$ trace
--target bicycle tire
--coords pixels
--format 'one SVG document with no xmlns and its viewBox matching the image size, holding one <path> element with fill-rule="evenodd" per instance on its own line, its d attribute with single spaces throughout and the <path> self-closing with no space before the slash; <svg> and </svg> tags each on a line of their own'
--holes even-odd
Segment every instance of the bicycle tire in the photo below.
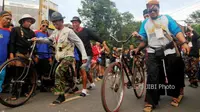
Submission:
<svg viewBox="0 0 200 112">
<path fill-rule="evenodd" d="M 105 111 L 108 112 L 118 112 L 123 101 L 124 95 L 124 88 L 125 90 L 124 83 L 124 77 L 123 70 L 121 66 L 118 62 L 113 62 L 115 63 L 110 64 L 106 70 L 104 74 L 104 76 L 101 87 L 101 98 L 102 104 L 104 108 Z M 107 79 L 107 78 L 109 75 L 109 74 L 116 65 L 120 70 L 121 74 L 121 78 L 120 82 L 121 80 L 122 91 L 120 95 L 120 97 L 119 102 L 118 100 L 116 107 L 115 105 L 114 109 L 111 110 L 108 105 L 108 102 L 106 102 L 106 98 L 105 87 Z M 116 83 L 115 87 L 117 85 Z"/>
<path fill-rule="evenodd" d="M 143 67 L 141 65 L 137 66 L 135 62 L 133 68 L 133 69 L 132 84 L 135 96 L 139 99 L 142 97 L 145 90 L 146 85 L 145 80 L 145 73 Z M 140 83 L 141 82 L 143 86 L 142 91 L 139 93 L 137 92 L 138 88 L 137 90 L 136 80 L 138 83 L 138 79 Z M 138 69 L 140 73 L 139 74 L 141 78 L 142 79 L 139 79 L 137 78 L 138 74 L 137 73 Z"/>
<path fill-rule="evenodd" d="M 26 103 L 31 97 L 36 88 L 36 83 L 37 75 L 36 71 L 32 68 L 30 66 L 29 72 L 31 71 L 31 74 L 32 78 L 30 82 L 33 82 L 33 84 L 30 90 L 29 95 L 28 93 L 25 99 L 25 100 L 22 101 L 18 103 L 12 104 L 7 102 L 6 99 L 2 99 L 3 97 L 3 93 L 0 93 L 0 103 L 5 106 L 13 108 L 16 107 L 20 106 Z M 25 58 L 20 57 L 16 57 L 16 58 L 9 60 L 8 60 L 2 64 L 0 68 L 0 72 L 3 70 L 1 69 L 5 69 L 6 65 L 9 65 L 9 63 L 18 61 L 22 63 L 28 65 L 25 63 L 29 62 L 29 60 Z M 31 75 L 29 74 L 25 77 L 27 78 L 27 76 Z"/>
</svg>

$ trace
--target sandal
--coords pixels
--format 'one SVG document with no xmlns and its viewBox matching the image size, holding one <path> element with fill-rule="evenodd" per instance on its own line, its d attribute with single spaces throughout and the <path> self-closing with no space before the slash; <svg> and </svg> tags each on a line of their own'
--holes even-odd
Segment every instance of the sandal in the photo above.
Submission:
<svg viewBox="0 0 200 112">
<path fill-rule="evenodd" d="M 178 99 L 178 103 L 180 103 L 184 96 L 185 95 L 179 95 Z"/>
<path fill-rule="evenodd" d="M 180 91 L 180 95 L 178 97 L 178 102 L 180 103 L 184 96 L 184 88 L 181 88 Z"/>
<path fill-rule="evenodd" d="M 59 95 L 57 99 L 51 103 L 51 105 L 55 105 L 60 104 L 65 101 L 65 96 L 63 95 Z"/>
<path fill-rule="evenodd" d="M 171 104 L 173 106 L 178 107 L 179 105 L 179 103 L 178 98 L 173 98 Z"/>
<path fill-rule="evenodd" d="M 154 107 L 150 104 L 146 104 L 143 110 L 143 112 L 152 112 L 153 108 Z"/>
</svg>

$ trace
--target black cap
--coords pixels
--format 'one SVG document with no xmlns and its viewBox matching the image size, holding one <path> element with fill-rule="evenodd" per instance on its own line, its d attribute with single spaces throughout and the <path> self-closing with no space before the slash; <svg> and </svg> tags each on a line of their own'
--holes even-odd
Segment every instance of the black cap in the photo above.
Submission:
<svg viewBox="0 0 200 112">
<path fill-rule="evenodd" d="M 51 21 L 63 20 L 65 17 L 62 16 L 61 13 L 57 12 L 53 12 L 51 16 Z"/>
<path fill-rule="evenodd" d="M 75 16 L 74 16 L 71 21 L 71 22 L 76 21 L 80 22 L 81 24 L 81 21 L 79 17 Z"/>
<path fill-rule="evenodd" d="M 143 12 L 143 16 L 144 15 L 148 14 L 148 10 L 146 8 Z"/>
</svg>

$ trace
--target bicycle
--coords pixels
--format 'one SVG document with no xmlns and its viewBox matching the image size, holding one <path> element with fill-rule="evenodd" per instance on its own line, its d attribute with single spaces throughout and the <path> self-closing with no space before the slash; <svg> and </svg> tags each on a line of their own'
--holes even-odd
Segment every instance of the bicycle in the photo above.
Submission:
<svg viewBox="0 0 200 112">
<path fill-rule="evenodd" d="M 37 74 L 34 66 L 35 64 L 35 62 L 33 58 L 33 53 L 36 45 L 36 41 L 34 41 L 32 45 L 32 49 L 31 50 L 30 55 L 26 56 L 22 56 L 16 57 L 3 63 L 0 68 L 0 73 L 6 73 L 6 76 L 4 82 L 2 86 L 3 91 L 0 94 L 0 103 L 8 107 L 17 107 L 22 105 L 26 103 L 31 97 L 35 91 L 36 90 L 37 82 Z M 74 70 L 72 66 L 73 65 L 70 65 L 68 70 L 68 76 L 74 76 Z M 55 67 L 56 69 L 58 64 L 57 64 L 51 69 L 51 73 L 55 72 Z M 30 41 L 32 40 L 27 40 Z"/>
<path fill-rule="evenodd" d="M 134 52 L 132 53 L 133 57 L 133 67 L 131 68 L 128 64 L 121 52 L 120 53 L 120 58 L 119 62 L 114 62 L 109 65 L 104 74 L 103 83 L 102 81 L 101 90 L 101 98 L 103 107 L 106 112 L 118 112 L 122 103 L 124 97 L 125 85 L 129 90 L 132 86 L 135 94 L 135 95 L 138 99 L 141 98 L 144 92 L 145 86 L 145 79 L 144 68 L 143 70 L 144 65 L 142 61 L 140 60 L 139 55 L 140 54 L 134 54 Z M 115 41 L 119 42 L 117 43 L 122 43 L 122 50 L 123 52 L 123 48 L 124 44 L 128 42 L 132 36 L 130 36 L 127 40 L 123 41 L 120 41 L 113 37 Z M 124 74 L 125 72 L 128 81 L 127 84 L 124 83 L 125 79 L 124 78 Z M 106 90 L 111 91 L 114 93 L 110 95 L 106 93 L 107 91 Z M 106 86 L 107 83 L 112 83 L 108 86 Z M 140 89 L 141 89 L 141 91 L 137 91 Z M 111 97 L 115 96 L 114 97 L 114 98 Z M 128 67 L 128 71 L 127 69 Z"/>
</svg>

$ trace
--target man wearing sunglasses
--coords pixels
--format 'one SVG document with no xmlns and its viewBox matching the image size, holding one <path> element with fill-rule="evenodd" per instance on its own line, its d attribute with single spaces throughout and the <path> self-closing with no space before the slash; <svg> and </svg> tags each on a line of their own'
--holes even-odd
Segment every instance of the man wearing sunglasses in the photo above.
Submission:
<svg viewBox="0 0 200 112">
<path fill-rule="evenodd" d="M 146 45 L 145 42 L 147 42 L 147 50 L 148 54 L 147 65 L 147 85 L 145 102 L 146 102 L 144 109 L 144 112 L 151 112 L 158 104 L 160 97 L 161 91 L 159 90 L 164 89 L 165 89 L 166 86 L 163 84 L 161 84 L 161 77 L 163 77 L 162 80 L 165 80 L 164 70 L 164 66 L 166 65 L 168 82 L 166 80 L 167 88 L 169 84 L 170 85 L 174 88 L 168 88 L 167 93 L 168 95 L 173 97 L 173 99 L 171 103 L 173 106 L 178 106 L 180 100 L 178 98 L 180 94 L 180 90 L 181 88 L 178 82 L 177 82 L 182 74 L 182 72 L 178 72 L 180 66 L 177 66 L 177 62 L 180 58 L 176 56 L 176 51 L 174 47 L 171 47 L 167 48 L 166 45 L 167 45 L 171 42 L 170 39 L 165 35 L 168 34 L 175 36 L 179 41 L 183 50 L 186 54 L 189 54 L 190 50 L 190 49 L 184 36 L 181 30 L 177 24 L 170 16 L 166 15 L 159 15 L 160 6 L 158 0 L 148 0 L 147 5 L 146 4 L 150 18 L 145 20 L 142 24 L 140 30 L 139 34 L 134 34 L 135 36 L 139 36 L 141 37 L 143 41 L 138 47 L 135 51 L 137 52 L 139 51 Z M 166 64 L 163 64 L 164 61 Z"/>
<path fill-rule="evenodd" d="M 49 44 L 37 44 L 36 46 L 37 54 L 38 52 L 37 57 L 38 55 L 37 59 L 37 63 L 38 62 L 36 66 L 37 70 L 38 75 L 39 73 L 38 78 L 40 80 L 42 80 L 42 76 L 47 75 L 49 73 L 50 67 L 50 63 L 52 63 L 51 52 L 51 50 Z M 43 20 L 41 21 L 40 30 L 35 31 L 36 37 L 39 38 L 44 38 L 49 36 L 47 30 L 49 26 L 49 21 L 47 20 Z M 43 82 L 40 88 L 40 91 L 45 91 L 47 90 L 44 90 L 44 87 Z M 47 54 L 44 54 L 45 53 Z"/>
</svg>

